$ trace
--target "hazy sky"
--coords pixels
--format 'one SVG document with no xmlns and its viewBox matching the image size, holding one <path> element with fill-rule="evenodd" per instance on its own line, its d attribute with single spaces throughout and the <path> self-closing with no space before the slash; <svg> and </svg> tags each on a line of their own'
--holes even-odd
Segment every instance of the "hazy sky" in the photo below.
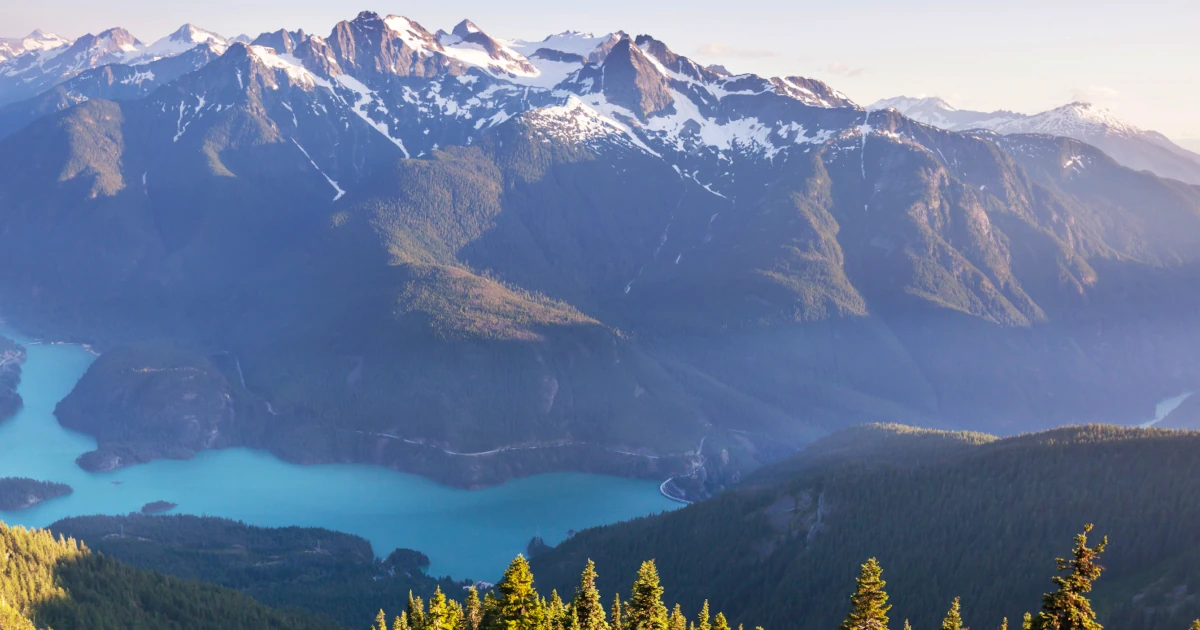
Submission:
<svg viewBox="0 0 1200 630">
<path fill-rule="evenodd" d="M 154 0 L 56 0 L 52 2 L 0 1 L 0 36 L 20 36 L 37 27 L 71 37 L 120 25 L 148 43 L 187 22 L 228 36 L 297 27 L 325 36 L 338 20 L 351 18 L 361 9 L 406 15 L 431 30 L 448 29 L 465 16 L 496 37 L 534 39 L 568 29 L 599 32 L 621 29 L 633 34 L 648 33 L 703 63 L 722 63 L 731 70 L 769 75 L 796 74 L 823 79 L 864 105 L 891 95 L 938 95 L 960 108 L 1040 111 L 1075 100 L 1089 100 L 1106 106 L 1133 123 L 1182 140 L 1200 140 L 1200 0 L 821 0 L 698 0 L 686 1 L 610 0 L 587 2 L 551 0 L 385 2 L 360 0 L 364 5 L 326 0 L 211 0 L 171 3 Z"/>
</svg>

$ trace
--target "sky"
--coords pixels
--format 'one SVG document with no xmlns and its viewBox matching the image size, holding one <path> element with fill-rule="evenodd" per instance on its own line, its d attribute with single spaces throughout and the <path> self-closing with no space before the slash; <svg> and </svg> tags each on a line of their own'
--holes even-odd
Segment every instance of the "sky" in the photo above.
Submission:
<svg viewBox="0 0 1200 630">
<path fill-rule="evenodd" d="M 649 34 L 702 63 L 721 63 L 734 72 L 808 76 L 824 80 L 863 105 L 895 95 L 939 96 L 961 109 L 1005 109 L 1034 113 L 1080 99 L 1105 106 L 1128 121 L 1200 149 L 1200 0 L 825 0 L 813 3 L 807 0 L 607 0 L 600 2 L 549 0 L 387 2 L 360 0 L 361 5 L 329 0 L 210 0 L 182 3 L 159 0 L 58 0 L 43 3 L 6 0 L 0 3 L 0 37 L 21 36 L 38 27 L 70 38 L 120 25 L 148 43 L 188 23 L 229 36 L 289 28 L 327 35 L 335 23 L 364 9 L 409 17 L 433 32 L 467 17 L 496 38 L 536 40 L 564 30 Z"/>
</svg>

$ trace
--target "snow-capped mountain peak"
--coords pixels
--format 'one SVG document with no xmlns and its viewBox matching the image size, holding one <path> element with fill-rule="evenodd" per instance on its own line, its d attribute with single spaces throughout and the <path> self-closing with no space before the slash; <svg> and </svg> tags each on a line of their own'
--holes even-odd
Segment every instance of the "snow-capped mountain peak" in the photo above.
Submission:
<svg viewBox="0 0 1200 630">
<path fill-rule="evenodd" d="M 194 26 L 190 24 L 185 24 L 169 35 L 158 40 L 144 49 L 137 63 L 144 63 L 164 57 L 175 56 L 202 44 L 212 44 L 216 50 L 223 52 L 229 43 L 225 38 L 217 34 Z"/>
<path fill-rule="evenodd" d="M 71 44 L 71 40 L 36 29 L 28 35 L 22 38 L 0 39 L 0 62 L 31 52 L 51 50 Z"/>
<path fill-rule="evenodd" d="M 956 109 L 940 98 L 896 97 L 879 101 L 870 106 L 871 110 L 894 109 L 910 118 L 929 125 L 956 131 L 983 129 L 1002 134 L 1045 134 L 1071 138 L 1094 145 L 1125 166 L 1200 185 L 1200 156 L 1177 146 L 1160 133 L 1142 129 L 1122 119 L 1106 108 L 1084 102 L 1073 102 L 1035 115 L 1002 110 L 987 112 Z"/>
<path fill-rule="evenodd" d="M 525 56 L 498 40 L 491 37 L 476 25 L 468 20 L 462 20 L 449 34 L 443 33 L 439 38 L 443 53 L 468 65 L 478 67 L 494 75 L 498 73 L 516 77 L 538 77 L 541 73 Z"/>
</svg>

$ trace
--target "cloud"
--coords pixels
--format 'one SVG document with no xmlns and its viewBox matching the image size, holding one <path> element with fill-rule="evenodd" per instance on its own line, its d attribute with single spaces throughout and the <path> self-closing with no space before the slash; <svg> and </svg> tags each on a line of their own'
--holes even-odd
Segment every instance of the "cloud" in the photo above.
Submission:
<svg viewBox="0 0 1200 630">
<path fill-rule="evenodd" d="M 1103 86 L 1092 85 L 1085 87 L 1078 87 L 1073 89 L 1072 94 L 1072 100 L 1093 103 L 1101 103 L 1115 100 L 1120 97 L 1120 92 L 1112 88 Z"/>
<path fill-rule="evenodd" d="M 700 45 L 697 49 L 697 53 L 701 55 L 720 57 L 757 58 L 772 57 L 779 56 L 779 52 L 763 49 L 739 48 L 721 42 L 708 42 Z"/>
<path fill-rule="evenodd" d="M 848 66 L 840 62 L 835 62 L 830 63 L 827 67 L 828 71 L 834 74 L 851 78 L 857 77 L 861 76 L 867 72 L 867 68 L 857 67 L 857 68 Z"/>
</svg>

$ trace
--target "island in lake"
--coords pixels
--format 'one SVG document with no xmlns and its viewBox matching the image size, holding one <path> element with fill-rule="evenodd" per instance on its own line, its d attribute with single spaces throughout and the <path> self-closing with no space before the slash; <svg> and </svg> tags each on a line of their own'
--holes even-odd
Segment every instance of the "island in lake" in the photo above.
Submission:
<svg viewBox="0 0 1200 630">
<path fill-rule="evenodd" d="M 23 402 L 17 391 L 21 375 L 21 367 L 26 357 L 25 349 L 11 340 L 0 336 L 0 421 L 7 419 L 16 413 L 22 407 Z"/>
<path fill-rule="evenodd" d="M 145 504 L 140 510 L 143 515 L 150 515 L 161 514 L 169 511 L 177 507 L 177 504 L 169 501 L 155 501 Z"/>
<path fill-rule="evenodd" d="M 72 493 L 72 488 L 66 484 L 42 481 L 26 478 L 6 477 L 0 479 L 0 511 L 14 511 L 28 508 L 47 500 Z"/>
</svg>

